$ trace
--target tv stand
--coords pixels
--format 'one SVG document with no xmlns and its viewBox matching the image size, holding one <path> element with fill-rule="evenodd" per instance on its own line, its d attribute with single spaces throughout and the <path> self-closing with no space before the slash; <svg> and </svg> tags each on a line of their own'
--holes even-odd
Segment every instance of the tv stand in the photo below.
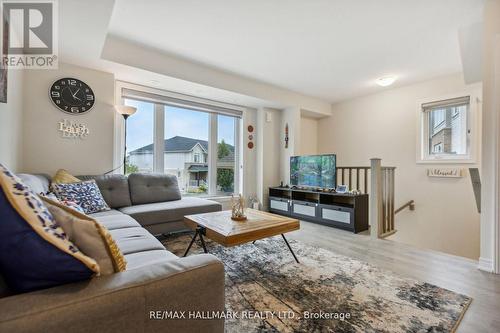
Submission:
<svg viewBox="0 0 500 333">
<path fill-rule="evenodd" d="M 368 194 L 344 194 L 332 192 L 327 192 L 308 189 L 277 187 L 269 187 L 269 212 L 292 217 L 303 220 L 351 231 L 357 233 L 368 229 Z"/>
</svg>

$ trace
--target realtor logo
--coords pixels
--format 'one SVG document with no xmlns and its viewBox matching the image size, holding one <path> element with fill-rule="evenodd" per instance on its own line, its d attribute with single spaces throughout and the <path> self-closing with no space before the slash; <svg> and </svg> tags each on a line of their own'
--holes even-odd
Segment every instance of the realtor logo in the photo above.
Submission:
<svg viewBox="0 0 500 333">
<path fill-rule="evenodd" d="M 2 67 L 17 69 L 30 68 L 40 68 L 57 69 L 57 4 L 56 0 L 36 1 L 38 0 L 24 1 L 2 0 L 1 4 L 3 22 L 2 27 L 3 31 L 2 36 L 3 47 L 2 62 Z"/>
</svg>

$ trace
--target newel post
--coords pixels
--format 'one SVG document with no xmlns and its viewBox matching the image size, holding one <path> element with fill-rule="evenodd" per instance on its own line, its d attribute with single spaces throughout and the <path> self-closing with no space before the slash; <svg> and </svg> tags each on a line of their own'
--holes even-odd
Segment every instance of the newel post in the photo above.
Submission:
<svg viewBox="0 0 500 333">
<path fill-rule="evenodd" d="M 379 158 L 370 158 L 371 164 L 371 172 L 370 195 L 369 212 L 370 230 L 371 238 L 379 238 L 382 232 L 383 215 L 382 214 L 383 209 L 382 196 L 382 182 L 381 159 Z"/>
</svg>

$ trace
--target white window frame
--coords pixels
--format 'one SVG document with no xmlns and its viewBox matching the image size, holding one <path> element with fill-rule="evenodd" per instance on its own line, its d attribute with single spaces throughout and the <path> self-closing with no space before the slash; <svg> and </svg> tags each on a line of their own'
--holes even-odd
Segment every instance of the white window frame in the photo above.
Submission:
<svg viewBox="0 0 500 333">
<path fill-rule="evenodd" d="M 230 109 L 234 109 L 240 112 L 246 111 L 246 108 L 216 101 L 208 100 L 196 97 L 144 86 L 122 81 L 116 81 L 115 86 L 115 100 L 117 105 L 124 105 L 125 99 L 122 94 L 123 88 L 135 90 L 139 92 L 149 93 L 177 99 L 180 103 L 157 103 L 151 101 L 154 105 L 154 131 L 153 135 L 154 147 L 154 168 L 153 172 L 158 173 L 164 173 L 164 158 L 163 153 L 165 113 L 164 108 L 165 105 L 189 109 L 199 112 L 208 112 L 202 109 L 198 110 L 182 105 L 182 99 L 189 103 L 212 106 L 217 110 L 209 113 L 209 136 L 208 140 L 209 144 L 207 164 L 209 164 L 208 185 L 209 185 L 207 197 L 215 198 L 230 197 L 218 195 L 216 190 L 217 160 L 217 138 L 218 128 L 217 115 L 231 115 L 224 112 L 225 108 Z M 243 186 L 241 183 L 243 169 L 241 157 L 242 144 L 241 131 L 243 120 L 243 116 L 239 117 L 234 117 L 235 143 L 234 188 L 234 193 L 243 193 Z M 119 167 L 122 163 L 125 143 L 124 132 L 124 120 L 116 111 L 115 116 L 115 124 L 113 161 L 115 173 L 122 173 L 123 169 Z M 223 112 L 217 111 L 219 107 Z"/>
<path fill-rule="evenodd" d="M 417 104 L 416 108 L 417 132 L 416 162 L 419 164 L 472 164 L 477 163 L 477 155 L 479 148 L 479 129 L 481 116 L 480 99 L 480 91 L 476 89 L 467 90 L 451 94 L 432 97 L 420 100 Z M 429 152 L 430 148 L 429 141 L 429 112 L 424 112 L 422 105 L 429 103 L 464 97 L 466 96 L 470 97 L 469 107 L 467 111 L 467 128 L 466 132 L 467 138 L 467 153 L 458 155 L 448 154 L 436 155 Z"/>
</svg>

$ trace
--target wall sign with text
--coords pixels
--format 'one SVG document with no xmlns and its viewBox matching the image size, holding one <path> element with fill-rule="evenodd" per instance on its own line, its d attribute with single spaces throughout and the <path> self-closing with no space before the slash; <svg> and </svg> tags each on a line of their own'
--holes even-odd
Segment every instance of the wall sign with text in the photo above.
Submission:
<svg viewBox="0 0 500 333">
<path fill-rule="evenodd" d="M 62 119 L 58 124 L 58 131 L 61 132 L 62 138 L 75 139 L 85 139 L 90 134 L 90 130 L 85 124 L 79 123 L 65 119 Z"/>
<path fill-rule="evenodd" d="M 427 169 L 427 175 L 430 177 L 451 178 L 459 178 L 463 177 L 463 170 L 460 168 L 429 168 L 431 169 Z"/>
</svg>

